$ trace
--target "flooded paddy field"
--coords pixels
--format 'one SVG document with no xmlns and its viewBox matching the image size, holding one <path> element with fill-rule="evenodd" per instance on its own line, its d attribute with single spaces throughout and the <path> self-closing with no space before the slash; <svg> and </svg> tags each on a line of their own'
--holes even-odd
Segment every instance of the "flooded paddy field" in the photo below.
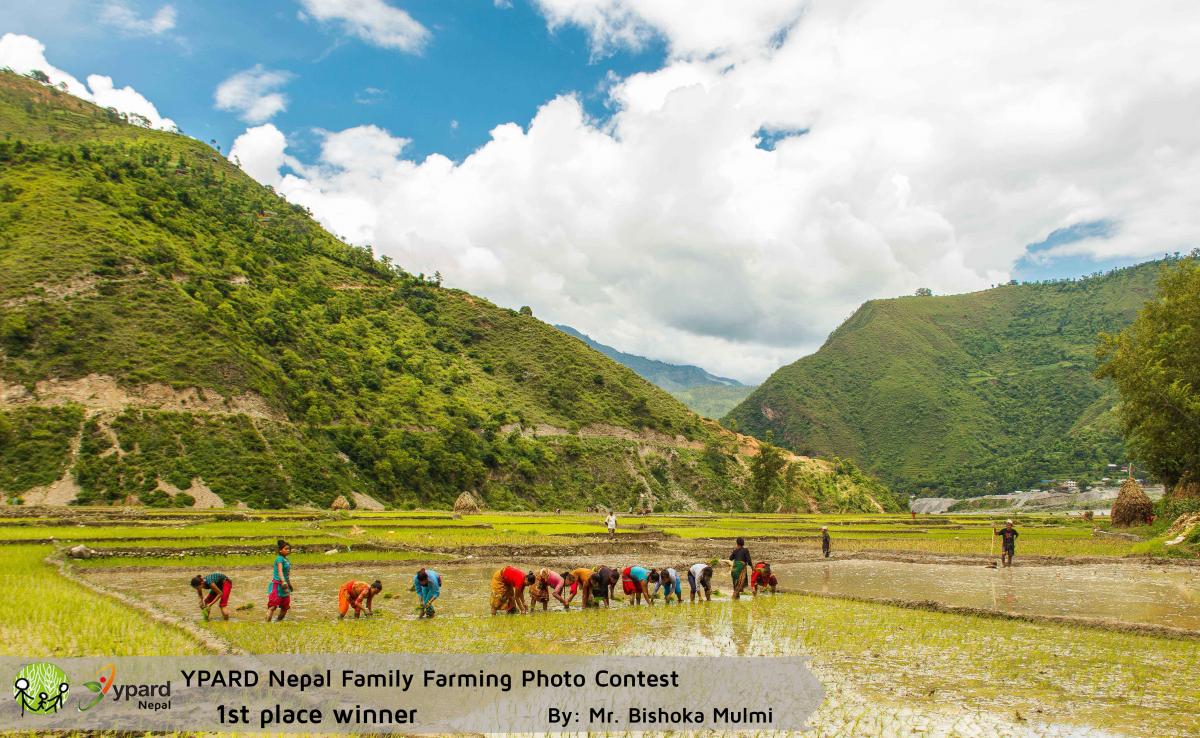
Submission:
<svg viewBox="0 0 1200 738">
<path fill-rule="evenodd" d="M 0 600 L 3 652 L 66 655 L 183 654 L 228 649 L 249 652 L 417 652 L 678 655 L 807 656 L 827 693 L 807 736 L 1200 736 L 1200 639 L 924 610 L 835 597 L 933 601 L 948 605 L 1025 614 L 1069 615 L 1195 629 L 1197 568 L 1149 558 L 1136 541 L 1100 539 L 1078 521 L 1046 517 L 1017 519 L 1032 565 L 1003 570 L 985 568 L 991 527 L 968 519 L 911 520 L 905 516 L 654 516 L 624 519 L 616 539 L 609 539 L 596 515 L 488 514 L 455 519 L 445 514 L 376 513 L 279 515 L 264 511 L 221 520 L 212 515 L 169 513 L 142 522 L 109 513 L 92 520 L 85 510 L 72 510 L 66 519 L 15 514 L 0 522 L 0 585 L 12 591 L 44 591 L 46 598 Z M 681 567 L 727 553 L 738 534 L 746 536 L 755 558 L 775 561 L 782 593 L 731 601 L 728 570 L 720 567 L 713 582 L 721 594 L 705 604 L 683 605 L 635 607 L 620 599 L 609 609 L 563 611 L 557 603 L 530 616 L 490 616 L 487 603 L 490 575 L 505 563 L 527 568 L 601 564 Z M 303 546 L 293 557 L 294 608 L 284 623 L 264 623 L 273 541 L 280 536 Z M 234 580 L 230 622 L 201 620 L 190 576 L 221 570 Z M 374 619 L 336 621 L 337 588 L 350 578 L 385 583 Z M 410 581 L 421 564 L 437 569 L 445 579 L 436 619 L 417 621 Z M 835 532 L 835 560 L 817 560 L 815 531 L 828 524 Z M 64 552 L 79 544 L 95 557 L 73 561 Z M 80 584 L 96 585 L 111 595 L 97 594 Z"/>
<path fill-rule="evenodd" d="M 773 567 L 783 589 L 846 597 L 917 602 L 934 602 L 948 606 L 1033 615 L 1066 616 L 1166 626 L 1200 632 L 1200 567 L 1126 563 L 992 568 L 976 565 L 914 563 L 857 559 L 803 564 L 781 564 Z"/>
</svg>

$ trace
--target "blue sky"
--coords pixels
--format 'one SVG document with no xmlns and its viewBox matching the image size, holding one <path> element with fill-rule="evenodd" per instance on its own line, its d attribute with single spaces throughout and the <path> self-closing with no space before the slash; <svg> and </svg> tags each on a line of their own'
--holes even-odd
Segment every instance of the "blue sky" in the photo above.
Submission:
<svg viewBox="0 0 1200 738">
<path fill-rule="evenodd" d="M 446 284 L 578 329 L 621 350 L 753 382 L 814 349 L 864 300 L 910 294 L 921 286 L 946 295 L 1010 281 L 1072 277 L 1194 248 L 1200 240 L 1200 25 L 1189 3 L 1155 3 L 1134 9 L 1124 0 L 1011 0 L 998 15 L 986 0 L 753 0 L 24 0 L 0 3 L 0 63 L 25 72 L 41 67 L 76 95 L 218 143 L 249 175 L 311 211 L 331 232 L 373 248 L 413 272 L 442 273 Z"/>
<path fill-rule="evenodd" d="M 159 34 L 134 35 L 102 22 L 105 2 L 41 2 L 0 9 L 0 31 L 31 35 L 45 44 L 47 57 L 57 66 L 81 79 L 88 73 L 108 74 L 120 85 L 132 85 L 191 136 L 220 142 L 224 151 L 246 127 L 235 113 L 213 109 L 213 91 L 228 76 L 256 65 L 293 74 L 283 89 L 289 100 L 287 110 L 272 118 L 275 125 L 289 134 L 289 144 L 302 156 L 315 141 L 310 129 L 338 130 L 371 123 L 412 141 L 405 155 L 419 159 L 434 151 L 459 160 L 486 142 L 490 128 L 505 122 L 527 123 L 540 105 L 562 93 L 577 93 L 590 114 L 601 119 L 609 114 L 603 89 L 610 74 L 620 77 L 661 67 L 666 50 L 660 40 L 636 51 L 624 48 L 593 55 L 585 31 L 570 24 L 551 30 L 543 16 L 526 0 L 515 0 L 505 8 L 487 0 L 410 0 L 400 6 L 431 32 L 419 54 L 374 46 L 349 36 L 336 24 L 301 19 L 299 5 L 291 0 L 207 0 L 199 2 L 174 1 L 175 27 Z M 127 0 L 120 4 L 142 18 L 150 18 L 164 3 Z"/>
</svg>

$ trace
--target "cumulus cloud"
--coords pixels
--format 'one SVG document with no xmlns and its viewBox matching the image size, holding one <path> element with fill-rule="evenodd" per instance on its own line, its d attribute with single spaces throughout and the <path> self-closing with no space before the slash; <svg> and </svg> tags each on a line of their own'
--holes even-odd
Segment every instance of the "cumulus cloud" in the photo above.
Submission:
<svg viewBox="0 0 1200 738">
<path fill-rule="evenodd" d="M 929 287 L 940 293 L 978 289 L 1006 280 L 1028 245 L 1075 224 L 1106 221 L 1114 226 L 1047 250 L 1107 257 L 1153 255 L 1193 246 L 1200 233 L 1200 127 L 1200 25 L 1189 2 L 1165 2 L 1134 7 L 1118 2 L 1015 0 L 1002 8 L 963 0 L 762 2 L 741 21 L 720 3 L 688 2 L 696 11 L 676 18 L 670 2 L 542 0 L 550 23 L 581 24 L 601 43 L 637 45 L 651 32 L 664 38 L 673 52 L 662 69 L 617 80 L 609 88 L 612 119 L 595 122 L 569 94 L 546 102 L 526 125 L 499 124 L 486 143 L 460 163 L 437 155 L 406 159 L 406 140 L 373 126 L 328 133 L 313 162 L 285 164 L 286 140 L 238 139 L 254 175 L 313 210 L 334 232 L 374 247 L 414 272 L 441 271 L 449 282 L 511 306 L 530 304 L 542 318 L 568 323 L 622 350 L 701 365 L 720 374 L 752 380 L 812 349 L 863 300 Z"/>
<path fill-rule="evenodd" d="M 159 35 L 175 28 L 177 15 L 174 7 L 168 4 L 163 6 L 152 15 L 148 17 L 142 17 L 127 5 L 117 0 L 113 0 L 104 4 L 100 12 L 100 22 L 115 27 L 130 35 Z"/>
<path fill-rule="evenodd" d="M 251 123 L 262 123 L 287 109 L 288 97 L 278 90 L 292 78 L 291 73 L 285 71 L 266 69 L 259 64 L 254 67 L 235 73 L 219 84 L 214 93 L 215 106 L 219 109 L 237 113 L 242 120 Z"/>
<path fill-rule="evenodd" d="M 94 103 L 102 107 L 110 107 L 124 113 L 143 117 L 151 127 L 166 130 L 175 130 L 176 126 L 173 120 L 163 117 L 152 103 L 130 86 L 116 87 L 112 79 L 106 75 L 88 75 L 86 85 L 73 76 L 51 64 L 46 58 L 44 45 L 34 38 L 20 34 L 6 33 L 0 39 L 0 67 L 7 67 L 18 73 L 27 74 L 35 69 L 46 73 L 52 84 L 63 87 L 71 94 Z"/>
<path fill-rule="evenodd" d="M 376 46 L 417 54 L 429 39 L 429 31 L 405 11 L 380 0 L 300 0 L 305 13 L 318 21 L 337 23 L 348 33 Z"/>
</svg>

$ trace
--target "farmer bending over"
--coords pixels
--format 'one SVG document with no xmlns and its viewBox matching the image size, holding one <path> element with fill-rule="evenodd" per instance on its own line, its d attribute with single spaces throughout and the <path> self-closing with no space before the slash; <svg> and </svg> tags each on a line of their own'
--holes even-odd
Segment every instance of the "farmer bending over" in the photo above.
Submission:
<svg viewBox="0 0 1200 738">
<path fill-rule="evenodd" d="M 524 572 L 514 566 L 507 566 L 495 572 L 492 578 L 490 604 L 492 616 L 501 611 L 512 615 L 514 612 L 526 613 L 528 608 L 525 602 L 524 591 L 525 587 L 533 584 L 536 578 L 532 571 Z"/>
<path fill-rule="evenodd" d="M 191 579 L 191 586 L 198 592 L 200 603 L 200 608 L 206 620 L 209 616 L 211 605 L 216 601 L 224 620 L 229 620 L 227 608 L 233 581 L 223 574 L 214 572 L 206 576 L 197 575 Z"/>
<path fill-rule="evenodd" d="M 688 571 L 688 580 L 691 598 L 691 602 L 695 602 L 698 592 L 702 587 L 705 601 L 711 601 L 711 579 L 713 575 L 713 570 L 712 566 L 706 563 L 698 563 L 691 566 Z"/>
<path fill-rule="evenodd" d="M 1001 560 L 1004 567 L 1011 567 L 1015 550 L 1015 543 L 1016 539 L 1019 535 L 1018 531 L 1014 528 L 1013 520 L 1010 519 L 1006 521 L 1005 527 L 999 530 L 993 527 L 993 534 L 1002 537 L 1002 556 Z"/>
<path fill-rule="evenodd" d="M 623 590 L 626 595 L 631 596 L 630 605 L 640 605 L 643 597 L 648 605 L 652 604 L 649 588 L 649 582 L 657 583 L 659 578 L 656 571 L 639 566 L 633 566 L 624 568 L 622 573 L 623 581 Z"/>
<path fill-rule="evenodd" d="M 592 582 L 594 575 L 593 569 L 583 568 L 578 568 L 568 573 L 568 582 L 571 586 L 571 592 L 565 604 L 569 608 L 570 603 L 572 602 L 577 594 L 581 594 L 581 606 L 585 608 L 590 605 L 593 587 Z"/>
<path fill-rule="evenodd" d="M 597 601 L 602 599 L 606 607 L 610 606 L 615 589 L 621 578 L 620 574 L 614 567 L 602 566 L 592 577 L 592 598 Z"/>
<path fill-rule="evenodd" d="M 777 578 L 772 572 L 769 562 L 758 562 L 755 566 L 751 578 L 751 583 L 752 595 L 756 596 L 760 587 L 764 589 L 768 588 L 772 593 L 776 593 Z"/>
<path fill-rule="evenodd" d="M 372 600 L 382 589 L 381 581 L 377 580 L 370 584 L 360 581 L 351 580 L 345 583 L 339 590 L 339 619 L 343 619 L 352 606 L 355 612 L 354 616 L 357 620 L 364 610 L 369 618 L 373 613 L 372 608 Z"/>
<path fill-rule="evenodd" d="M 674 595 L 677 603 L 681 603 L 681 581 L 677 571 L 673 568 L 664 568 L 659 571 L 659 581 L 656 583 L 654 593 L 656 597 L 660 588 L 664 589 L 664 604 L 669 603 L 671 596 Z"/>
<path fill-rule="evenodd" d="M 419 598 L 420 618 L 434 617 L 434 609 L 433 604 L 440 595 L 440 589 L 442 582 L 440 574 L 433 570 L 422 567 L 416 574 L 413 581 L 413 590 Z"/>
</svg>

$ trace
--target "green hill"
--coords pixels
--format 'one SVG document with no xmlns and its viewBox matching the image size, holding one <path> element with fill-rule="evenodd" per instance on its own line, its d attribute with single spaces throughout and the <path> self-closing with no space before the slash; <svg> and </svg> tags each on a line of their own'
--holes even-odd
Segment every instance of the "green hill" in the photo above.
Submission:
<svg viewBox="0 0 1200 738">
<path fill-rule="evenodd" d="M 599 342 L 569 326 L 555 325 L 557 329 L 582 341 L 590 347 L 630 369 L 657 386 L 667 391 L 695 412 L 707 418 L 717 419 L 723 416 L 749 394 L 755 388 L 731 379 L 714 375 L 697 366 L 672 364 L 624 352 Z"/>
<path fill-rule="evenodd" d="M 24 504 L 134 502 L 155 505 L 228 504 L 274 507 L 308 504 L 327 507 L 341 494 L 357 505 L 447 506 L 463 491 L 472 491 L 493 507 L 515 509 L 652 504 L 658 509 L 745 509 L 748 464 L 738 439 L 630 371 L 536 319 L 411 274 L 361 248 L 344 244 L 320 228 L 304 209 L 287 203 L 197 140 L 131 125 L 116 114 L 9 72 L 0 75 L 0 489 Z M 859 482 L 823 464 L 819 504 L 834 508 Z"/>
<path fill-rule="evenodd" d="M 971 294 L 898 298 L 866 302 L 828 338 L 819 351 L 779 370 L 725 418 L 724 423 L 761 438 L 771 431 L 776 441 L 800 453 L 848 456 L 902 491 L 962 495 L 1025 489 L 1046 478 L 1098 479 L 1108 464 L 1123 462 L 1123 443 L 1114 407 L 1118 399 L 1110 383 L 1093 378 L 1098 332 L 1118 330 L 1131 322 L 1139 307 L 1153 295 L 1158 261 L 1074 281 L 1003 286 Z"/>
</svg>

